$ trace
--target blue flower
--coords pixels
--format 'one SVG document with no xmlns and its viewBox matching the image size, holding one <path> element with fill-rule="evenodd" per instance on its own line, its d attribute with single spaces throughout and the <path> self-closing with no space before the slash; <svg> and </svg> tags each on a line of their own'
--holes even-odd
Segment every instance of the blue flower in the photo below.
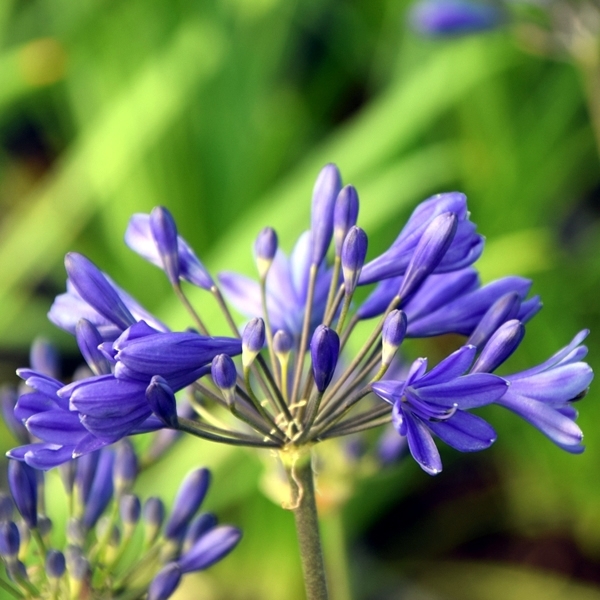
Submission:
<svg viewBox="0 0 600 600">
<path fill-rule="evenodd" d="M 478 2 L 470 0 L 421 0 L 413 5 L 410 14 L 410 22 L 413 28 L 419 33 L 432 36 L 446 36 L 470 34 L 495 28 L 502 24 L 505 19 L 504 12 L 496 5 L 489 2 Z"/>
<path fill-rule="evenodd" d="M 478 451 L 489 447 L 497 437 L 492 427 L 483 420 L 467 411 L 496 401 L 506 393 L 508 385 L 502 378 L 488 374 L 466 374 L 475 357 L 476 351 L 475 346 L 464 346 L 439 363 L 427 373 L 427 360 L 422 358 L 415 360 L 405 381 L 388 380 L 375 383 L 371 386 L 375 393 L 392 405 L 392 423 L 400 435 L 406 436 L 410 452 L 423 470 L 432 475 L 438 474 L 442 469 L 441 459 L 432 436 L 434 434 L 454 448 L 462 452 Z"/>
<path fill-rule="evenodd" d="M 88 259 L 76 253 L 68 253 L 65 259 L 65 265 L 68 273 L 67 292 L 57 296 L 48 314 L 49 319 L 56 325 L 74 335 L 77 325 L 83 317 L 96 327 L 104 340 L 113 341 L 131 325 L 138 321 L 144 321 L 159 331 L 167 331 L 167 327 L 147 311 L 103 273 Z"/>
<path fill-rule="evenodd" d="M 208 272 L 188 244 L 182 237 L 178 236 L 171 216 L 165 208 L 161 207 L 165 220 L 173 224 L 170 230 L 170 237 L 176 237 L 177 254 L 175 258 L 174 241 L 170 241 L 171 248 L 167 253 L 170 257 L 167 262 L 169 266 L 168 270 L 172 277 L 177 273 L 181 279 L 185 280 L 203 289 L 210 290 L 214 283 Z M 133 250 L 148 261 L 162 269 L 165 268 L 162 256 L 164 256 L 163 243 L 165 236 L 161 234 L 161 230 L 156 223 L 153 227 L 151 215 L 140 213 L 131 216 L 125 236 L 125 242 Z M 176 260 L 180 260 L 178 265 L 173 264 Z"/>
<path fill-rule="evenodd" d="M 40 545 L 30 565 L 22 563 L 17 558 L 29 538 L 48 543 L 51 521 L 37 507 L 46 505 L 43 496 L 42 474 L 22 462 L 10 460 L 8 476 L 11 495 L 25 522 L 18 527 L 13 520 L 12 504 L 8 497 L 10 509 L 4 509 L 0 523 L 0 560 L 4 562 L 16 597 L 30 597 L 35 588 L 35 597 L 50 597 L 63 588 L 59 580 L 68 569 L 70 590 L 82 582 L 87 588 L 84 592 L 91 597 L 141 596 L 147 589 L 150 597 L 168 599 L 174 591 L 183 575 L 208 568 L 222 559 L 237 546 L 241 538 L 240 530 L 230 525 L 218 525 L 216 515 L 199 511 L 210 486 L 210 472 L 205 469 L 197 469 L 186 477 L 177 493 L 173 509 L 164 529 L 165 511 L 163 502 L 157 498 L 149 498 L 142 508 L 140 497 L 130 493 L 138 470 L 139 462 L 130 444 L 122 443 L 115 448 L 105 448 L 68 463 L 63 480 L 66 487 L 64 500 L 69 516 L 62 538 L 67 538 L 65 551 Z M 119 560 L 140 520 L 145 528 L 145 546 L 124 565 Z M 120 509 L 109 517 L 111 503 Z M 116 577 L 105 577 L 107 566 Z M 134 574 L 135 578 L 122 577 L 124 572 Z M 47 569 L 40 569 L 40 556 Z M 64 520 L 55 519 L 54 528 Z M 54 532 L 52 539 L 61 539 Z M 104 529 L 110 521 L 111 529 Z"/>
<path fill-rule="evenodd" d="M 300 236 L 289 258 L 278 249 L 266 277 L 266 289 L 267 307 L 271 326 L 274 331 L 281 330 L 297 338 L 300 334 L 307 301 L 309 268 L 311 264 L 312 251 L 310 231 Z M 226 297 L 239 312 L 249 317 L 263 317 L 260 283 L 245 276 L 231 272 L 221 272 L 219 276 L 219 281 Z M 318 271 L 312 308 L 311 331 L 323 320 L 328 291 L 333 272 L 322 263 Z"/>
<path fill-rule="evenodd" d="M 456 220 L 456 229 L 448 246 L 439 258 L 433 269 L 433 273 L 444 273 L 458 270 L 470 265 L 480 256 L 483 249 L 484 240 L 476 231 L 475 225 L 470 221 L 464 194 L 455 192 L 435 195 L 419 204 L 396 239 L 387 251 L 364 266 L 358 283 L 363 285 L 402 275 L 406 272 L 419 242 L 429 226 L 434 220 L 443 215 L 453 215 Z"/>
<path fill-rule="evenodd" d="M 506 277 L 481 286 L 477 272 L 471 266 L 455 272 L 430 275 L 418 291 L 401 306 L 408 319 L 407 336 L 412 337 L 429 337 L 452 332 L 470 336 L 486 313 L 498 299 L 508 294 L 515 294 L 518 305 L 515 317 L 524 322 L 532 318 L 542 307 L 538 296 L 526 299 L 532 284 L 530 280 L 514 276 Z M 382 281 L 358 309 L 356 314 L 362 319 L 368 319 L 383 313 L 391 300 L 398 292 L 402 283 L 402 276 Z"/>
<path fill-rule="evenodd" d="M 503 376 L 510 384 L 507 392 L 495 402 L 517 414 L 535 427 L 561 448 L 572 453 L 581 453 L 584 449 L 582 444 L 583 434 L 575 422 L 578 414 L 572 403 L 584 395 L 593 378 L 593 372 L 590 366 L 581 360 L 587 355 L 587 348 L 580 343 L 588 336 L 588 330 L 583 330 L 566 346 L 540 365 L 518 373 Z M 507 353 L 498 349 L 498 345 L 509 345 L 511 354 L 521 340 L 522 336 L 515 343 L 505 333 L 515 324 L 507 322 L 489 341 L 474 367 L 476 370 L 486 363 L 494 369 L 499 363 L 507 358 Z M 501 358 L 488 363 L 489 355 L 497 356 L 500 353 Z"/>
</svg>

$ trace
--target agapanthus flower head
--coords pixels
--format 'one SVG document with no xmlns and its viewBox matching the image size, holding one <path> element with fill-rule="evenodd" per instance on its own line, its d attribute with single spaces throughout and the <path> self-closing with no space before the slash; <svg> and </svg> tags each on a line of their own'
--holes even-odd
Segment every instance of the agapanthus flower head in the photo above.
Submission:
<svg viewBox="0 0 600 600">
<path fill-rule="evenodd" d="M 74 334 L 94 375 L 64 385 L 52 376 L 29 369 L 19 371 L 32 391 L 20 396 L 14 414 L 39 441 L 11 450 L 10 456 L 39 468 L 48 468 L 91 453 L 130 435 L 153 431 L 172 436 L 185 432 L 216 442 L 281 450 L 282 457 L 330 438 L 349 435 L 390 423 L 422 468 L 433 475 L 443 468 L 434 437 L 463 452 L 485 449 L 496 439 L 494 429 L 471 411 L 488 404 L 502 405 L 523 416 L 566 450 L 579 452 L 581 438 L 571 403 L 589 384 L 592 374 L 577 343 L 570 354 L 533 370 L 506 376 L 491 374 L 516 350 L 524 334 L 524 324 L 542 308 L 538 296 L 528 297 L 532 282 L 512 275 L 483 285 L 473 265 L 483 250 L 484 241 L 471 220 L 464 193 L 453 192 L 434 195 L 418 205 L 387 250 L 367 261 L 367 235 L 358 223 L 358 195 L 352 186 L 343 187 L 336 165 L 325 165 L 313 189 L 310 230 L 302 234 L 287 257 L 274 230 L 267 227 L 259 234 L 254 250 L 259 263 L 259 281 L 233 272 L 221 273 L 216 284 L 177 232 L 177 227 L 165 208 L 132 217 L 126 236 L 128 244 L 167 273 L 176 294 L 190 314 L 193 328 L 173 332 L 147 312 L 86 258 L 76 254 L 67 255 L 68 290 L 50 310 L 53 320 Z M 429 370 L 426 357 L 416 359 L 406 374 L 394 373 L 393 360 L 396 355 L 410 356 L 404 345 L 408 338 L 431 337 L 448 333 L 464 336 L 463 345 Z M 218 336 L 186 297 L 180 278 L 209 290 L 222 311 L 231 334 Z M 167 525 L 167 537 L 178 540 L 196 510 L 177 508 Z M 375 285 L 363 303 L 356 303 L 356 286 Z M 242 334 L 229 305 L 250 319 Z M 205 418 L 216 405 L 222 413 L 218 419 Z M 193 407 L 201 418 L 183 412 L 184 406 Z M 561 389 L 552 393 L 549 382 Z"/>
<path fill-rule="evenodd" d="M 65 502 L 68 513 L 65 535 L 67 543 L 63 549 L 48 546 L 50 519 L 41 514 L 31 489 L 37 473 L 26 464 L 11 460 L 9 464 L 12 495 L 24 518 L 19 525 L 10 518 L 0 521 L 0 561 L 5 565 L 10 581 L 3 581 L 3 590 L 13 597 L 96 598 L 122 597 L 139 598 L 156 595 L 166 600 L 170 597 L 185 574 L 207 569 L 234 549 L 241 537 L 240 530 L 229 525 L 218 525 L 216 517 L 209 513 L 196 514 L 207 491 L 209 479 L 208 470 L 200 469 L 187 478 L 178 495 L 169 522 L 177 527 L 176 539 L 162 531 L 165 515 L 164 503 L 157 498 L 149 498 L 142 509 L 141 499 L 136 495 L 120 491 L 117 483 L 125 470 L 135 475 L 134 471 L 119 464 L 113 449 L 106 448 L 71 462 L 77 474 L 75 481 L 67 484 Z M 126 551 L 142 519 L 146 529 L 145 546 L 132 555 Z M 119 459 L 130 463 L 139 461 L 123 454 L 127 444 L 120 444 Z M 178 576 L 169 579 L 170 585 L 161 584 L 167 572 L 177 570 Z M 107 567 L 112 574 L 106 578 Z"/>
</svg>

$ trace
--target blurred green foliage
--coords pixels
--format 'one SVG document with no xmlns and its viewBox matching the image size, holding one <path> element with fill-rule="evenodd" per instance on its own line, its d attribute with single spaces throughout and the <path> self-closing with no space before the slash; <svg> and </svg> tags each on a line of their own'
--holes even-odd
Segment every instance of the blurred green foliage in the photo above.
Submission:
<svg viewBox="0 0 600 600">
<path fill-rule="evenodd" d="M 389 245 L 414 205 L 432 193 L 457 189 L 468 193 L 472 217 L 488 240 L 480 266 L 484 280 L 513 273 L 532 277 L 546 307 L 528 327 L 528 336 L 510 365 L 516 370 L 538 362 L 569 341 L 580 328 L 590 327 L 590 364 L 597 365 L 600 279 L 598 155 L 577 73 L 571 65 L 547 61 L 521 52 L 508 31 L 449 41 L 420 40 L 405 29 L 406 2 L 399 0 L 352 0 L 345 2 L 262 0 L 2 0 L 0 9 L 0 375 L 15 383 L 14 368 L 25 362 L 29 343 L 40 333 L 52 338 L 68 356 L 74 355 L 74 343 L 45 320 L 49 304 L 64 287 L 63 254 L 70 249 L 84 252 L 153 311 L 174 326 L 187 326 L 186 316 L 173 299 L 165 277 L 125 248 L 122 238 L 129 216 L 162 203 L 173 212 L 181 231 L 211 270 L 230 269 L 252 273 L 251 244 L 260 227 L 274 225 L 286 251 L 308 223 L 311 186 L 322 164 L 336 161 L 346 181 L 355 184 L 361 197 L 360 224 L 369 232 L 371 256 Z M 324 529 L 334 571 L 343 572 L 338 544 L 347 535 L 351 578 L 360 598 L 600 598 L 600 578 L 581 564 L 600 566 L 600 408 L 595 387 L 581 406 L 581 423 L 589 446 L 584 456 L 568 456 L 522 422 L 492 406 L 483 411 L 497 427 L 500 437 L 493 449 L 474 458 L 444 453 L 445 472 L 432 480 L 411 462 L 359 480 L 349 503 L 324 514 Z M 141 479 L 146 493 L 171 493 L 190 466 L 204 463 L 214 468 L 215 482 L 208 501 L 225 519 L 242 527 L 246 535 L 239 549 L 208 574 L 190 580 L 178 598 L 205 598 L 294 600 L 303 596 L 291 515 L 265 497 L 259 488 L 264 464 L 274 459 L 187 439 Z M 502 535 L 531 542 L 558 533 L 574 547 L 579 561 L 523 561 L 498 549 L 476 564 L 459 553 L 475 540 Z M 191 294 L 206 322 L 218 318 L 216 306 L 201 291 Z M 368 534 L 384 519 L 395 536 L 383 549 Z M 334 580 L 334 600 L 345 598 L 344 585 Z M 413 504 L 429 507 L 408 520 Z M 424 343 L 408 352 L 437 351 Z M 4 433 L 2 449 L 13 443 Z M 568 583 L 579 576 L 589 583 Z"/>
</svg>

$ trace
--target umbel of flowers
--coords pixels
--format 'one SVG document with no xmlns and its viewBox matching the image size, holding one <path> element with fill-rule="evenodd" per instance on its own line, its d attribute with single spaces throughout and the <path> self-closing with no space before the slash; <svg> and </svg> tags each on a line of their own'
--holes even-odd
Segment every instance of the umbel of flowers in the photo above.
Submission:
<svg viewBox="0 0 600 600">
<path fill-rule="evenodd" d="M 82 353 L 94 375 L 66 385 L 27 369 L 19 372 L 34 391 L 19 398 L 14 414 L 39 441 L 10 450 L 9 456 L 43 470 L 105 447 L 128 435 L 167 427 L 218 442 L 278 450 L 290 480 L 290 504 L 296 518 L 308 598 L 328 597 L 319 541 L 310 458 L 311 447 L 322 440 L 353 434 L 391 422 L 421 468 L 433 476 L 442 470 L 436 438 L 463 453 L 486 449 L 497 439 L 493 427 L 471 411 L 489 404 L 505 407 L 525 419 L 560 447 L 575 454 L 584 450 L 573 402 L 583 396 L 593 376 L 585 358 L 584 331 L 545 362 L 526 371 L 499 376 L 494 373 L 518 347 L 525 333 L 525 323 L 541 309 L 539 297 L 528 297 L 531 281 L 509 276 L 482 286 L 473 264 L 480 256 L 485 242 L 471 220 L 463 193 L 438 194 L 419 204 L 387 251 L 367 262 L 367 235 L 358 225 L 359 201 L 355 188 L 343 185 L 337 167 L 325 165 L 314 186 L 310 230 L 300 235 L 289 255 L 280 249 L 276 232 L 268 227 L 259 233 L 254 247 L 258 280 L 230 271 L 214 280 L 179 233 L 171 214 L 164 208 L 132 216 L 124 240 L 134 251 L 163 270 L 192 319 L 193 329 L 177 333 L 156 319 L 85 257 L 71 252 L 66 258 L 67 292 L 57 298 L 49 313 L 52 322 L 75 335 Z M 426 358 L 417 358 L 402 378 L 387 375 L 405 338 L 437 336 L 448 333 L 462 334 L 465 342 L 437 365 L 429 366 Z M 217 337 L 188 299 L 182 281 L 203 289 L 220 307 L 229 325 L 228 337 Z M 184 388 L 190 389 L 199 415 L 191 420 L 178 412 L 175 394 Z M 250 319 L 240 332 L 229 305 Z M 353 299 L 359 286 L 373 286 L 363 303 Z M 371 322 L 370 333 L 360 340 L 358 323 Z"/>
<path fill-rule="evenodd" d="M 61 468 L 69 516 L 63 536 L 66 540 L 64 547 L 58 549 L 53 545 L 60 536 L 46 512 L 43 474 L 23 462 L 10 460 L 8 472 L 10 495 L 0 494 L 0 556 L 10 580 L 0 579 L 0 597 L 5 598 L 43 598 L 64 599 L 93 598 L 167 600 L 174 592 L 185 574 L 206 569 L 226 556 L 237 544 L 242 534 L 237 528 L 227 525 L 219 526 L 213 513 L 198 512 L 209 487 L 210 473 L 205 469 L 198 469 L 188 474 L 177 493 L 171 513 L 167 514 L 163 501 L 156 497 L 147 498 L 144 502 L 132 491 L 138 468 L 138 459 L 130 443 L 123 439 L 115 448 L 105 448 L 64 464 Z M 130 557 L 133 548 L 137 558 Z"/>
</svg>

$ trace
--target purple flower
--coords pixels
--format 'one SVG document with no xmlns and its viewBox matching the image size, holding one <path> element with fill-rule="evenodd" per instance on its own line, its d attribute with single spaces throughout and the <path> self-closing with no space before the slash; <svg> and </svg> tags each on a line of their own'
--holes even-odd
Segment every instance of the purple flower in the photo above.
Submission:
<svg viewBox="0 0 600 600">
<path fill-rule="evenodd" d="M 278 250 L 266 278 L 267 294 L 267 307 L 271 326 L 274 331 L 282 330 L 297 338 L 301 331 L 307 298 L 308 288 L 308 278 L 311 262 L 310 232 L 305 232 L 298 240 L 289 258 L 284 255 L 282 251 Z M 256 281 L 232 272 L 219 273 L 219 281 L 226 296 L 239 312 L 249 317 L 263 317 L 260 285 Z M 312 310 L 311 331 L 323 320 L 326 300 L 332 275 L 330 270 L 322 263 L 318 271 Z"/>
<path fill-rule="evenodd" d="M 480 287 L 478 275 L 472 266 L 452 273 L 430 275 L 416 293 L 405 303 L 400 304 L 407 315 L 408 323 L 407 337 L 426 337 L 452 333 L 471 335 L 483 317 L 498 299 L 508 294 L 515 294 L 518 298 L 519 307 L 515 317 L 525 323 L 542 308 L 538 295 L 526 300 L 532 281 L 519 277 L 505 277 Z M 357 314 L 364 319 L 372 317 L 382 313 L 399 290 L 402 277 L 382 281 L 358 310 Z M 510 313 L 503 316 L 511 318 Z"/>
<path fill-rule="evenodd" d="M 310 346 L 313 372 L 315 383 L 319 391 L 322 392 L 327 388 L 333 376 L 338 360 L 340 344 L 338 335 L 335 331 L 321 324 L 316 330 L 312 338 Z"/>
<path fill-rule="evenodd" d="M 145 335 L 131 339 L 119 339 L 115 345 L 117 351 L 116 356 L 115 377 L 124 381 L 141 381 L 148 385 L 152 376 L 159 375 L 165 379 L 173 391 L 178 391 L 210 371 L 210 363 L 216 355 L 223 353 L 233 356 L 241 353 L 241 341 L 235 338 L 219 337 L 209 337 L 190 332 L 172 332 Z"/>
<path fill-rule="evenodd" d="M 311 257 L 310 264 L 320 265 L 326 254 L 333 235 L 335 203 L 342 186 L 340 173 L 335 165 L 329 163 L 321 170 L 315 184 L 313 191 L 311 218 Z"/>
<path fill-rule="evenodd" d="M 145 259 L 160 268 L 164 268 L 159 247 L 151 226 L 150 215 L 139 213 L 131 217 L 125 236 L 126 244 Z M 186 242 L 181 236 L 177 236 L 177 250 L 179 261 L 179 277 L 203 289 L 210 290 L 214 283 L 208 272 Z"/>
<path fill-rule="evenodd" d="M 560 350 L 542 364 L 522 372 L 510 375 L 504 377 L 510 384 L 505 394 L 494 402 L 517 414 L 534 426 L 561 448 L 572 453 L 580 453 L 585 449 L 582 445 L 583 434 L 575 422 L 578 413 L 571 405 L 585 393 L 593 378 L 593 372 L 590 366 L 581 360 L 587 355 L 587 348 L 581 344 L 589 332 L 585 330 L 577 334 L 570 344 Z M 477 363 L 487 363 L 489 354 L 497 355 L 499 344 L 508 345 L 514 351 L 515 343 L 504 334 L 504 330 L 499 330 L 490 340 L 483 350 Z M 491 366 L 497 361 L 493 359 Z"/>
<path fill-rule="evenodd" d="M 434 434 L 452 447 L 462 452 L 478 451 L 489 447 L 497 437 L 492 427 L 480 418 L 466 411 L 495 402 L 505 394 L 508 384 L 500 377 L 481 373 L 465 375 L 473 361 L 476 351 L 475 346 L 464 346 L 452 354 L 427 373 L 427 359 L 415 360 L 405 381 L 383 381 L 372 384 L 373 391 L 393 406 L 392 423 L 400 435 L 406 436 L 410 452 L 422 469 L 433 476 L 442 470 L 441 460 L 432 436 Z"/>
<path fill-rule="evenodd" d="M 436 218 L 445 213 L 453 214 L 457 220 L 456 230 L 451 242 L 441 257 L 438 257 L 433 273 L 444 273 L 458 270 L 470 265 L 481 255 L 484 239 L 476 233 L 474 224 L 468 220 L 468 213 L 466 205 L 466 197 L 460 193 L 455 192 L 436 195 L 421 203 L 413 212 L 407 223 L 397 238 L 386 252 L 364 266 L 358 283 L 362 285 L 402 275 L 405 273 L 421 238 L 429 226 Z M 431 236 L 435 233 L 431 231 L 427 234 Z"/>
<path fill-rule="evenodd" d="M 167 327 L 147 311 L 135 300 L 118 286 L 86 258 L 75 253 L 69 253 L 65 260 L 69 277 L 67 281 L 67 293 L 57 296 L 48 314 L 49 319 L 56 325 L 74 335 L 79 322 L 83 317 L 96 327 L 105 341 L 113 341 L 130 325 L 142 320 L 158 331 L 168 331 Z"/>
<path fill-rule="evenodd" d="M 8 481 L 12 496 L 19 512 L 27 524 L 31 528 L 36 528 L 38 523 L 37 507 L 38 495 L 38 483 L 37 479 L 38 475 L 36 471 L 28 465 L 17 461 L 9 461 L 8 470 Z"/>
<path fill-rule="evenodd" d="M 155 207 L 150 214 L 150 230 L 164 270 L 173 285 L 177 285 L 179 281 L 180 271 L 180 262 L 178 250 L 178 237 L 176 224 L 170 212 L 164 207 Z"/>
<path fill-rule="evenodd" d="M 419 33 L 434 36 L 443 36 L 462 35 L 492 29 L 503 23 L 504 14 L 499 7 L 488 2 L 479 2 L 468 0 L 421 0 L 413 5 L 410 15 L 410 21 L 413 28 Z"/>
<path fill-rule="evenodd" d="M 342 246 L 349 230 L 356 225 L 359 209 L 359 203 L 357 191 L 352 185 L 346 185 L 339 193 L 336 200 L 334 210 L 334 238 L 336 255 L 341 256 L 342 250 Z"/>
<path fill-rule="evenodd" d="M 207 493 L 210 482 L 210 472 L 206 469 L 198 469 L 188 474 L 182 483 L 175 499 L 172 513 L 166 525 L 165 532 L 166 537 L 172 539 L 179 539 L 183 534 L 196 513 L 199 509 Z"/>
</svg>

